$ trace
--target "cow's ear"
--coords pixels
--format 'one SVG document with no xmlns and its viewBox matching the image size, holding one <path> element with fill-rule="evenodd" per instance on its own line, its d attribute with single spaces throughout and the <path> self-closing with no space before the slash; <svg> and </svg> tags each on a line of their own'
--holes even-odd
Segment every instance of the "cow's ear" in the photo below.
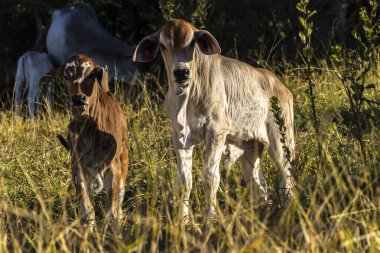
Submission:
<svg viewBox="0 0 380 253">
<path fill-rule="evenodd" d="M 105 92 L 109 92 L 108 72 L 108 68 L 106 65 L 103 69 L 103 67 L 96 67 L 96 78 L 98 82 L 100 89 Z"/>
<path fill-rule="evenodd" d="M 159 44 L 159 40 L 158 35 L 155 34 L 147 36 L 141 40 L 134 52 L 133 57 L 133 61 L 136 62 L 149 62 L 155 59 L 156 56 L 159 48 L 158 46 Z"/>
<path fill-rule="evenodd" d="M 221 49 L 218 42 L 217 41 L 212 34 L 207 31 L 203 30 L 199 30 L 194 33 L 194 40 L 196 41 L 201 52 L 207 55 L 211 55 L 219 53 L 221 53 Z"/>
</svg>

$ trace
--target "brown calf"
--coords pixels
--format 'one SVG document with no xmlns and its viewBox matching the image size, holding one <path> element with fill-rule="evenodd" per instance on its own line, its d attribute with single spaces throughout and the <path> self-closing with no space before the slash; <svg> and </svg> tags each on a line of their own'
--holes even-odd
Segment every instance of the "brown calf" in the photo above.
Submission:
<svg viewBox="0 0 380 253">
<path fill-rule="evenodd" d="M 71 163 L 72 175 L 81 207 L 81 216 L 91 229 L 95 222 L 94 208 L 91 202 L 91 190 L 99 191 L 104 188 L 107 194 L 106 212 L 111 221 L 118 222 L 122 217 L 122 203 L 124 195 L 124 190 L 128 167 L 127 127 L 125 118 L 118 103 L 113 100 L 109 93 L 107 69 L 99 66 L 88 57 L 81 55 L 76 55 L 69 58 L 64 68 L 63 75 L 67 85 L 68 95 L 71 100 L 73 117 L 68 127 L 68 144 L 71 156 Z"/>
</svg>

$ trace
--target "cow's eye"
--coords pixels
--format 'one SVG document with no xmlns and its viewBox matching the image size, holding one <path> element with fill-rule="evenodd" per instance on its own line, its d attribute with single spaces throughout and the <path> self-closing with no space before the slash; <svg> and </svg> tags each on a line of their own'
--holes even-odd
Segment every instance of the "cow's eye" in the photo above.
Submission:
<svg viewBox="0 0 380 253">
<path fill-rule="evenodd" d="M 160 46 L 161 50 L 166 50 L 166 47 L 164 45 L 160 43 Z"/>
</svg>

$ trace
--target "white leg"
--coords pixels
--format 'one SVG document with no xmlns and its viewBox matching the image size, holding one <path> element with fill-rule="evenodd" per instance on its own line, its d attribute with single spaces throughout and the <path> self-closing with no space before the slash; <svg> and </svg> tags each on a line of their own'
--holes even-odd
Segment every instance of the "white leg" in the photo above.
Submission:
<svg viewBox="0 0 380 253">
<path fill-rule="evenodd" d="M 254 196 L 258 199 L 257 197 L 261 200 L 267 202 L 267 185 L 260 168 L 260 158 L 262 154 L 264 145 L 256 141 L 253 145 L 253 149 L 249 150 L 246 150 L 241 158 L 242 171 L 244 180 L 249 186 L 252 181 L 253 186 L 254 194 L 259 196 Z"/>
<path fill-rule="evenodd" d="M 211 219 L 215 217 L 216 213 L 216 208 L 215 210 L 216 202 L 216 194 L 219 186 L 220 180 L 219 165 L 222 153 L 224 148 L 225 140 L 226 135 L 223 133 L 219 133 L 215 131 L 211 130 L 206 133 L 206 144 L 205 163 L 203 167 L 202 174 L 202 179 L 207 199 L 206 218 Z"/>
<path fill-rule="evenodd" d="M 23 61 L 24 57 L 21 57 L 18 61 L 18 63 L 15 81 L 15 89 L 14 108 L 17 115 L 19 112 L 19 108 L 21 104 L 22 98 L 22 92 L 25 87 L 26 81 L 26 79 L 24 73 L 24 65 Z"/>
<path fill-rule="evenodd" d="M 27 97 L 29 112 L 29 114 L 31 118 L 35 118 L 38 116 L 39 112 L 39 108 L 38 101 L 39 91 L 38 87 L 33 87 L 33 84 L 29 84 L 28 96 Z"/>
<path fill-rule="evenodd" d="M 193 148 L 183 149 L 179 148 L 175 150 L 176 152 L 177 164 L 178 176 L 178 180 L 180 188 L 180 210 L 182 213 L 182 217 L 185 222 L 188 222 L 189 218 L 189 199 L 191 191 L 192 185 L 192 158 Z"/>
</svg>

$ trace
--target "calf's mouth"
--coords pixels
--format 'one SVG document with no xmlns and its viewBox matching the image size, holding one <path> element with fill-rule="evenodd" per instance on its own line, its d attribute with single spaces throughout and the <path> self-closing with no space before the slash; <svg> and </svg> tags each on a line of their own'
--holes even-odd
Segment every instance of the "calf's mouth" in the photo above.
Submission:
<svg viewBox="0 0 380 253">
<path fill-rule="evenodd" d="M 71 98 L 71 104 L 74 109 L 79 110 L 83 110 L 87 108 L 88 106 L 88 102 L 85 96 L 76 95 Z"/>
</svg>

